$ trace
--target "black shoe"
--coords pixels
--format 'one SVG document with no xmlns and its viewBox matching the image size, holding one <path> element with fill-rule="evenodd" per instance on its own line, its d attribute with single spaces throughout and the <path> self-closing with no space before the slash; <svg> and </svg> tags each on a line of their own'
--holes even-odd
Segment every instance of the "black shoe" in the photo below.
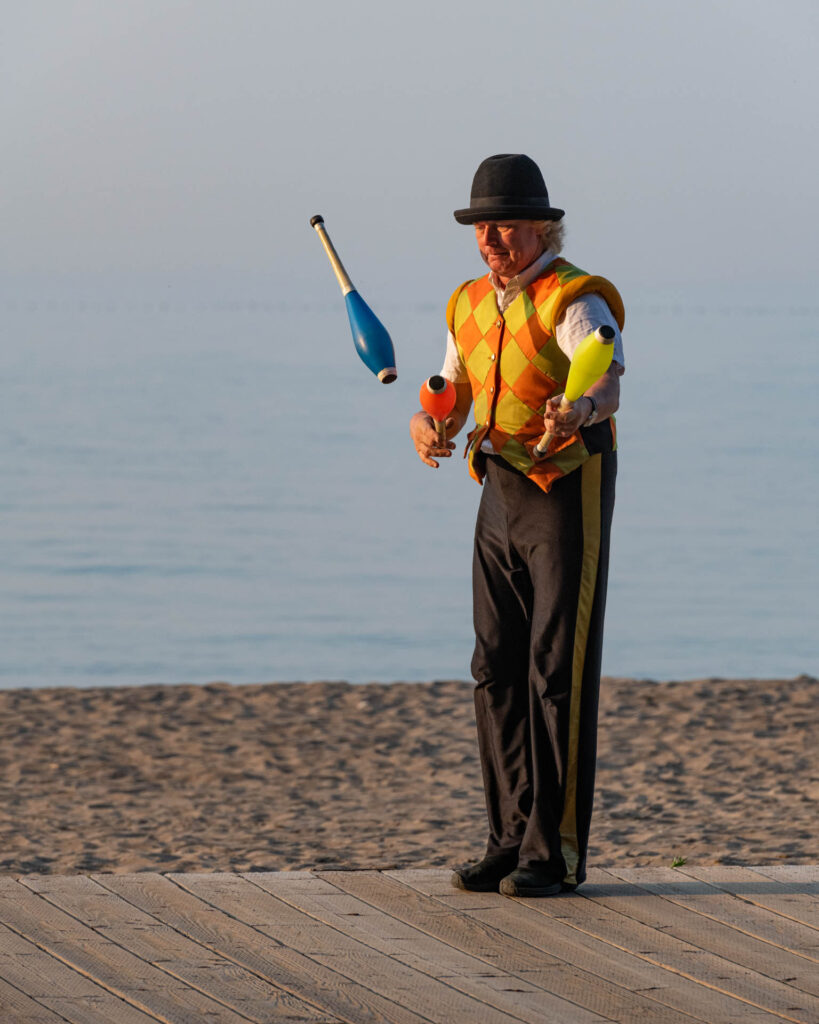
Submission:
<svg viewBox="0 0 819 1024">
<path fill-rule="evenodd" d="M 553 876 L 545 876 L 534 870 L 525 868 L 517 868 L 499 882 L 499 892 L 506 896 L 529 897 L 545 897 L 560 894 L 563 890 L 563 885 L 561 881 L 555 881 Z"/>
<path fill-rule="evenodd" d="M 514 868 L 517 862 L 517 853 L 511 854 L 488 855 L 475 864 L 461 866 L 455 869 L 451 877 L 451 883 L 456 888 L 464 890 L 482 892 L 497 892 L 500 881 Z"/>
</svg>

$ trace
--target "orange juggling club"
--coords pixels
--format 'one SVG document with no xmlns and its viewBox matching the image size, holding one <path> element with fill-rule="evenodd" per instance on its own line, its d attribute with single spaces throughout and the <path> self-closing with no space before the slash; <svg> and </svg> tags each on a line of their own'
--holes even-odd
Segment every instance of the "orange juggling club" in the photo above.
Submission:
<svg viewBox="0 0 819 1024">
<path fill-rule="evenodd" d="M 456 401 L 456 393 L 454 385 L 450 381 L 439 375 L 433 375 L 422 385 L 419 396 L 422 407 L 432 418 L 441 443 L 446 444 L 446 430 L 445 421 L 454 408 Z"/>
</svg>

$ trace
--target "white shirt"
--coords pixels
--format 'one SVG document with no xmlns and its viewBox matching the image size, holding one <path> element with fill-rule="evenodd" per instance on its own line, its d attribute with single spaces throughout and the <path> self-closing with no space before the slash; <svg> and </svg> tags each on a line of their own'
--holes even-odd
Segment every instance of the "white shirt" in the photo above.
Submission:
<svg viewBox="0 0 819 1024">
<path fill-rule="evenodd" d="M 555 339 L 570 361 L 577 346 L 589 333 L 604 325 L 612 327 L 615 332 L 613 359 L 618 374 L 624 373 L 625 367 L 622 338 L 618 325 L 607 303 L 599 293 L 590 293 L 581 296 L 570 304 L 555 327 Z M 489 280 L 496 292 L 499 310 L 503 312 L 525 288 L 535 280 L 556 257 L 556 253 L 547 251 L 504 286 L 492 271 L 489 275 Z M 468 383 L 468 374 L 457 349 L 454 334 L 449 331 L 445 359 L 441 375 L 454 383 Z"/>
</svg>

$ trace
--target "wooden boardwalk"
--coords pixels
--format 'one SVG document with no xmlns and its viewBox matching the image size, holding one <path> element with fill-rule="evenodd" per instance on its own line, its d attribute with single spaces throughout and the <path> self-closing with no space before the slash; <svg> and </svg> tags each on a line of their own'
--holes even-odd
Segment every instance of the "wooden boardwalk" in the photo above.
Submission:
<svg viewBox="0 0 819 1024">
<path fill-rule="evenodd" d="M 508 1022 L 684 1024 L 819 1023 L 819 867 L 813 866 L 595 869 L 580 893 L 551 899 L 522 900 L 454 891 L 444 870 L 250 873 L 0 877 L 0 1023 L 5 1024 L 107 1024 L 283 1022 L 318 1024 L 504 1024 Z"/>
</svg>

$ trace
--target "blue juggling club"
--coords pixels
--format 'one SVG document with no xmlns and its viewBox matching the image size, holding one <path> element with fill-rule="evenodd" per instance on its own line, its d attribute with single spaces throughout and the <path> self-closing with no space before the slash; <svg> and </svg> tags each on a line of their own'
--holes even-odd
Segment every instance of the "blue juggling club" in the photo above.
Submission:
<svg viewBox="0 0 819 1024">
<path fill-rule="evenodd" d="M 314 215 L 309 222 L 316 230 L 327 254 L 344 296 L 355 347 L 362 361 L 378 378 L 382 383 L 390 383 L 397 379 L 393 344 L 387 331 L 354 287 L 328 235 L 321 215 Z"/>
</svg>

